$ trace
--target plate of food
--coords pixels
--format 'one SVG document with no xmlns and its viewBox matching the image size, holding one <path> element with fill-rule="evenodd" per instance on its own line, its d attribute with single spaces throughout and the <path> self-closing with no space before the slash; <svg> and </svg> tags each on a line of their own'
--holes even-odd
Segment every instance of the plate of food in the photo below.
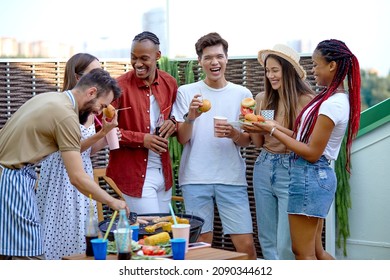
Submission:
<svg viewBox="0 0 390 280">
<path fill-rule="evenodd" d="M 244 115 L 241 115 L 240 119 L 237 121 L 229 122 L 230 125 L 237 128 L 242 128 L 244 125 L 253 126 L 253 123 L 260 122 L 264 122 L 265 120 L 265 118 L 263 116 L 254 114 L 255 113 L 248 113 Z"/>
<path fill-rule="evenodd" d="M 117 252 L 116 245 L 115 241 L 108 241 L 107 248 L 107 252 L 112 254 L 116 254 Z M 132 241 L 132 252 L 136 252 L 140 250 L 143 247 L 139 243 L 133 240 Z"/>
<path fill-rule="evenodd" d="M 252 122 L 244 121 L 239 121 L 241 127 L 245 125 L 252 126 L 253 126 L 253 123 Z"/>
<path fill-rule="evenodd" d="M 241 122 L 246 124 L 250 124 L 254 122 L 264 122 L 265 120 L 265 119 L 262 115 L 258 115 L 253 113 L 250 113 L 245 115 L 243 120 L 240 120 Z"/>
<path fill-rule="evenodd" d="M 140 249 L 137 253 L 138 256 L 144 256 L 162 258 L 167 258 L 172 257 L 172 251 L 170 245 L 163 246 L 161 245 L 143 245 L 141 251 Z"/>
<path fill-rule="evenodd" d="M 240 120 L 241 121 L 237 121 L 229 122 L 229 125 L 230 123 L 233 127 L 238 128 L 242 128 L 244 125 L 253 126 L 252 122 L 248 121 L 244 121 Z"/>
<path fill-rule="evenodd" d="M 240 128 L 242 126 L 241 121 L 231 121 L 233 122 L 229 122 L 227 123 L 231 125 L 235 128 Z"/>
</svg>

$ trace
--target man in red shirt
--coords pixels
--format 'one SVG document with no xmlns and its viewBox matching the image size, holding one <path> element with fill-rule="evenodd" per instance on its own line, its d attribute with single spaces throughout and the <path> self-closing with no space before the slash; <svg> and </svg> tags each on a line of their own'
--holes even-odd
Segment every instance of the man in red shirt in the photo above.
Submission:
<svg viewBox="0 0 390 280">
<path fill-rule="evenodd" d="M 168 139 L 176 130 L 176 121 L 170 117 L 172 106 L 176 98 L 178 85 L 175 78 L 163 71 L 157 69 L 157 62 L 161 55 L 159 47 L 160 42 L 157 36 L 151 32 L 145 31 L 135 36 L 132 43 L 131 52 L 131 58 L 132 70 L 118 77 L 117 81 L 122 90 L 122 96 L 111 104 L 118 109 L 118 126 L 122 134 L 119 149 L 111 150 L 106 174 L 113 179 L 121 191 L 131 211 L 139 214 L 154 213 L 169 213 L 169 204 L 172 195 L 171 190 L 173 179 L 170 155 L 168 149 Z"/>
</svg>

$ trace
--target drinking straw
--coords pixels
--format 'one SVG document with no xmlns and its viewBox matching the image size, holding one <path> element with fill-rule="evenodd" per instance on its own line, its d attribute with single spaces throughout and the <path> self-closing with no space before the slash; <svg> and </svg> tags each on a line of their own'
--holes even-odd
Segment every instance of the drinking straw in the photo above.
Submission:
<svg viewBox="0 0 390 280">
<path fill-rule="evenodd" d="M 177 222 L 175 214 L 172 207 L 171 202 L 169 204 L 170 211 L 175 225 L 177 225 Z"/>
<path fill-rule="evenodd" d="M 166 107 L 163 111 L 162 109 L 162 112 L 160 112 L 160 115 L 165 113 L 165 112 L 171 108 L 171 106 Z"/>
<path fill-rule="evenodd" d="M 127 107 L 116 109 L 116 111 L 126 110 L 131 108 L 131 106 L 129 107 Z"/>
<path fill-rule="evenodd" d="M 90 208 L 89 212 L 90 220 L 91 221 L 93 221 L 94 212 L 92 198 L 92 194 L 89 194 Z M 90 224 L 87 229 L 88 232 L 87 233 L 89 236 L 91 233 L 91 231 L 92 229 Z"/>
<path fill-rule="evenodd" d="M 90 206 L 90 216 L 93 217 L 94 210 L 93 212 L 94 209 L 93 208 L 92 194 L 89 194 Z"/>
<path fill-rule="evenodd" d="M 110 222 L 106 232 L 103 239 L 106 240 L 104 239 L 108 239 L 107 238 L 112 226 L 115 219 L 118 211 L 116 210 L 115 210 Z"/>
<path fill-rule="evenodd" d="M 94 115 L 94 118 L 97 123 L 102 127 L 103 127 L 102 123 L 100 121 L 97 117 L 98 116 Z"/>
</svg>

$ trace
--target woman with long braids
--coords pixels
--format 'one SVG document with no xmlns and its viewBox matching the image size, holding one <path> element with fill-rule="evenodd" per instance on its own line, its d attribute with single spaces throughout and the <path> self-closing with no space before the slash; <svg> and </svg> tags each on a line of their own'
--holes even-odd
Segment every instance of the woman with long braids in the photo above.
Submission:
<svg viewBox="0 0 390 280">
<path fill-rule="evenodd" d="M 325 251 L 322 245 L 322 238 L 323 222 L 328 213 L 334 197 L 337 184 L 335 172 L 330 166 L 330 162 L 337 159 L 343 138 L 347 129 L 347 143 L 346 147 L 347 157 L 346 171 L 350 172 L 350 157 L 352 141 L 358 132 L 360 117 L 360 70 L 358 61 L 355 56 L 343 42 L 333 39 L 320 42 L 313 53 L 313 70 L 315 79 L 318 85 L 325 88 L 298 114 L 293 133 L 274 121 L 268 121 L 254 124 L 282 143 L 293 152 L 290 159 L 290 178 L 288 211 L 293 253 L 296 259 L 334 259 L 331 255 Z M 346 77 L 348 86 L 347 91 L 343 83 Z"/>
</svg>

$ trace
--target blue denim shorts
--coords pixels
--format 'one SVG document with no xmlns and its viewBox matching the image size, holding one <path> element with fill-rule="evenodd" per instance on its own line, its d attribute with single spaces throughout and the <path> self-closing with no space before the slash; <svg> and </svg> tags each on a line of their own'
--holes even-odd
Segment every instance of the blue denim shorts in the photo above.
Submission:
<svg viewBox="0 0 390 280">
<path fill-rule="evenodd" d="M 295 158 L 293 154 L 290 158 L 290 175 L 289 198 L 287 213 L 291 214 L 295 214 L 322 218 L 326 218 L 334 198 L 337 185 L 337 179 L 334 171 L 330 166 L 329 162 L 323 155 L 316 163 L 311 163 L 300 157 Z"/>
<path fill-rule="evenodd" d="M 249 203 L 247 186 L 228 185 L 220 184 L 192 184 L 181 186 L 183 195 L 186 212 L 186 214 L 193 215 L 203 218 L 205 221 L 201 232 L 206 233 L 214 230 L 214 203 L 217 205 L 218 211 L 222 224 L 224 234 L 244 234 L 253 233 L 253 226 Z"/>
</svg>

